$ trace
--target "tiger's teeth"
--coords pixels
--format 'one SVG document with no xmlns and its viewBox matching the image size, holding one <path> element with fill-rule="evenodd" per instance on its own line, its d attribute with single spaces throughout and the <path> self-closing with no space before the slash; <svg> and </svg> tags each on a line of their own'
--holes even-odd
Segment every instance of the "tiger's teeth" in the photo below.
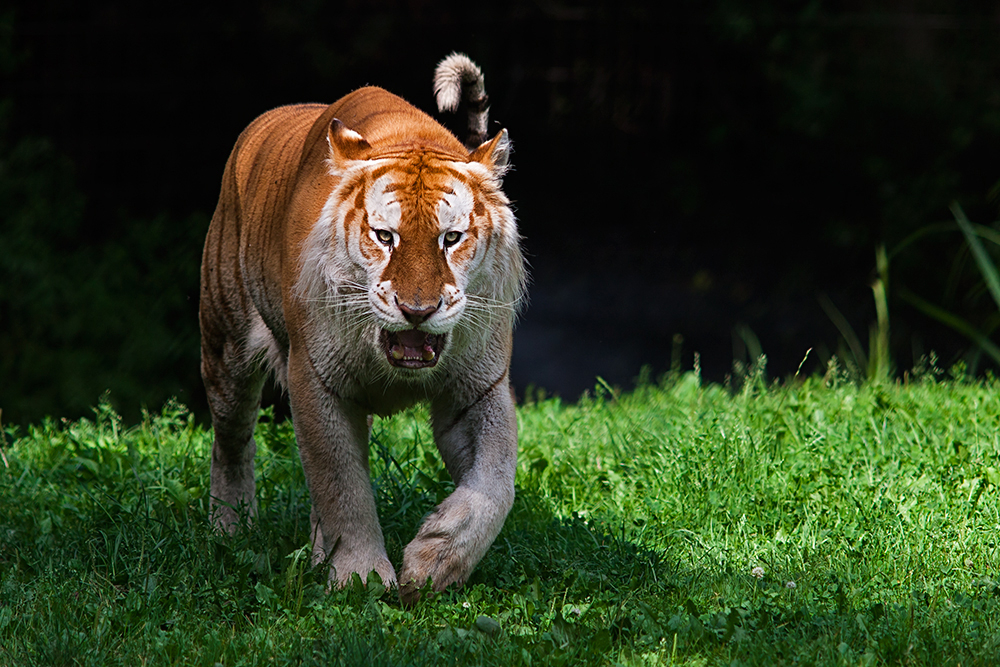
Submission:
<svg viewBox="0 0 1000 667">
<path fill-rule="evenodd" d="M 432 361 L 435 357 L 435 353 L 432 349 L 424 348 L 423 350 L 422 357 L 424 361 Z"/>
<path fill-rule="evenodd" d="M 391 352 L 392 357 L 396 360 L 402 360 L 404 357 L 404 353 L 400 346 L 396 345 L 392 347 Z"/>
</svg>

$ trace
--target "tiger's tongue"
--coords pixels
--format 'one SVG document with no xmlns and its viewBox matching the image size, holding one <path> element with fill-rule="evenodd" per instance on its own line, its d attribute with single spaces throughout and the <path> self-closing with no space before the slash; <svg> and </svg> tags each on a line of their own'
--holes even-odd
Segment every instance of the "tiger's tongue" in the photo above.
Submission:
<svg viewBox="0 0 1000 667">
<path fill-rule="evenodd" d="M 397 332 L 396 337 L 396 345 L 393 346 L 393 356 L 398 359 L 401 358 L 422 359 L 426 361 L 433 360 L 435 355 L 429 336 L 426 332 L 413 329 Z"/>
<path fill-rule="evenodd" d="M 400 344 L 407 348 L 412 348 L 420 351 L 427 342 L 428 333 L 415 329 L 397 332 L 397 339 Z"/>
</svg>

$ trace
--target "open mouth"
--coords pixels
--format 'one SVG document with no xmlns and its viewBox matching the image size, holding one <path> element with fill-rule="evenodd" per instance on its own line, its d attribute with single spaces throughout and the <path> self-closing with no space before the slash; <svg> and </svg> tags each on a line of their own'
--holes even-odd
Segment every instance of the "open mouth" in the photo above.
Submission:
<svg viewBox="0 0 1000 667">
<path fill-rule="evenodd" d="M 393 332 L 382 329 L 380 339 L 388 360 L 391 365 L 402 368 L 415 369 L 435 367 L 444 345 L 445 334 L 433 334 L 415 329 Z"/>
</svg>

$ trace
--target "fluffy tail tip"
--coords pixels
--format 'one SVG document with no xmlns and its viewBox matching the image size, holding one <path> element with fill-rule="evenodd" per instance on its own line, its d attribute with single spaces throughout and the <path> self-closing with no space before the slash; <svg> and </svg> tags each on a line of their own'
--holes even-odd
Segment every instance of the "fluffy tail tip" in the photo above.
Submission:
<svg viewBox="0 0 1000 667">
<path fill-rule="evenodd" d="M 466 55 L 462 53 L 454 52 L 439 62 L 435 70 L 434 81 L 434 91 L 438 109 L 442 112 L 446 111 L 453 112 L 457 110 L 465 91 L 466 101 L 476 102 L 485 96 L 484 77 L 479 67 Z"/>
</svg>

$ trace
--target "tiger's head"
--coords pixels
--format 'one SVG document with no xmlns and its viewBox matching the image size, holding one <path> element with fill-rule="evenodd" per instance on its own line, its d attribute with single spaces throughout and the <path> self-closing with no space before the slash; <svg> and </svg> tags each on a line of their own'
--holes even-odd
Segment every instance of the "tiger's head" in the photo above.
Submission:
<svg viewBox="0 0 1000 667">
<path fill-rule="evenodd" d="M 336 184 L 307 243 L 299 286 L 337 320 L 335 326 L 374 345 L 389 367 L 409 372 L 435 367 L 454 345 L 485 338 L 494 330 L 509 331 L 524 291 L 526 277 L 515 219 L 500 184 L 508 166 L 510 144 L 506 129 L 464 156 L 416 142 L 402 149 L 374 150 L 365 138 L 334 119 L 329 131 L 329 168 Z"/>
</svg>

